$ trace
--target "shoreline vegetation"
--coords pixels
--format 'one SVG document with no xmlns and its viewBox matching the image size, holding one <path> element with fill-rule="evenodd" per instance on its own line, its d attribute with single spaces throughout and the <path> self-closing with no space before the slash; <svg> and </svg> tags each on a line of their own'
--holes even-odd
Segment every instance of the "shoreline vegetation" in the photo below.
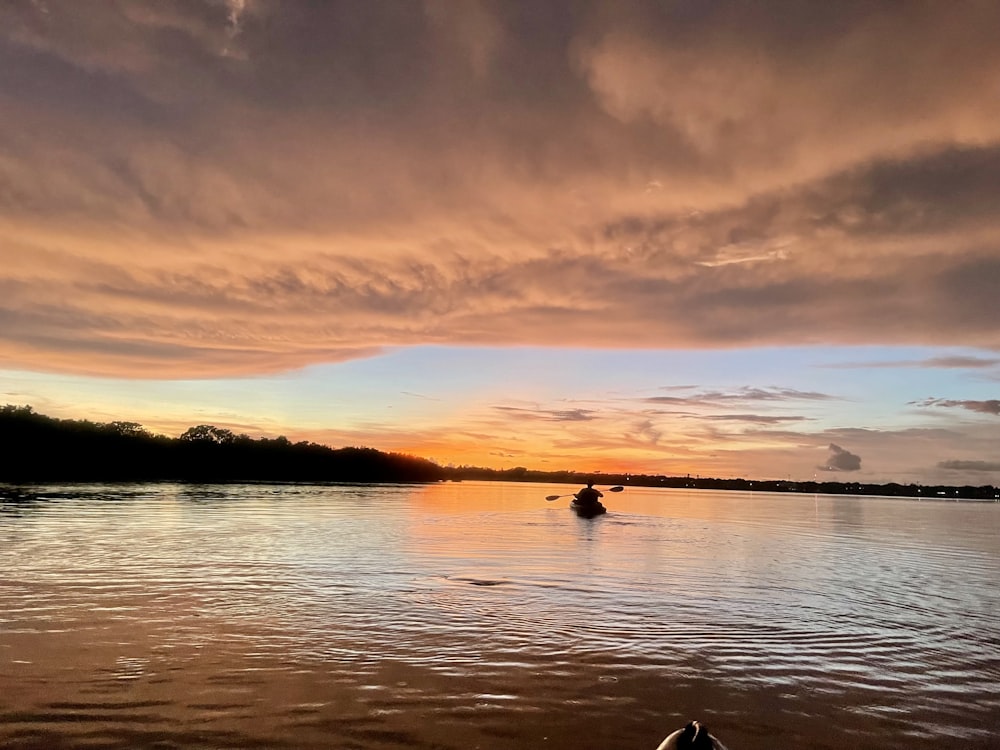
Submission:
<svg viewBox="0 0 1000 750">
<path fill-rule="evenodd" d="M 305 441 L 294 443 L 284 437 L 256 439 L 208 424 L 191 427 L 177 439 L 153 434 L 137 423 L 118 421 L 107 423 L 52 418 L 35 412 L 31 406 L 0 406 L 0 483 L 176 481 L 185 482 L 245 482 L 418 483 L 467 480 L 529 482 L 581 485 L 592 479 L 608 485 L 748 491 L 891 496 L 937 499 L 1000 500 L 1000 490 L 992 485 L 968 486 L 767 480 L 566 471 L 537 471 L 521 467 L 498 469 L 464 466 L 446 468 L 424 458 L 361 447 L 334 448 Z"/>
<path fill-rule="evenodd" d="M 38 414 L 30 406 L 0 406 L 0 480 L 7 483 L 61 481 L 190 481 L 194 482 L 287 481 L 396 482 L 429 482 L 443 479 L 441 467 L 425 459 L 359 447 L 333 448 L 305 441 L 294 443 L 284 437 L 256 439 L 209 425 L 193 426 L 177 438 L 155 435 L 135 422 L 98 423 L 85 420 L 63 420 Z"/>
</svg>

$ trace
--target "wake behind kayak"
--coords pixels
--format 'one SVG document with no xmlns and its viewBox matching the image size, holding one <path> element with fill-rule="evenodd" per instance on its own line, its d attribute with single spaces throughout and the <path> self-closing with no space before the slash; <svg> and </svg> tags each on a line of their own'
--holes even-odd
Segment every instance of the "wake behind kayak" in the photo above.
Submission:
<svg viewBox="0 0 1000 750">
<path fill-rule="evenodd" d="M 598 501 L 591 503 L 582 503 L 575 500 L 570 503 L 570 509 L 574 511 L 580 518 L 593 518 L 607 513 L 607 509 L 603 504 Z"/>
</svg>

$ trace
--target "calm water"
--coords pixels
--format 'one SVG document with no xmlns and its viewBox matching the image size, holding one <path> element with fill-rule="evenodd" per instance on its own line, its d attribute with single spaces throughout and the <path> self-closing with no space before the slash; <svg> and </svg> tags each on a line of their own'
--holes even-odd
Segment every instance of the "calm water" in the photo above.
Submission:
<svg viewBox="0 0 1000 750">
<path fill-rule="evenodd" d="M 689 718 L 700 718 L 733 750 L 772 748 L 1000 748 L 1000 504 L 924 502 L 891 499 L 634 489 L 607 497 L 610 515 L 586 522 L 544 496 L 574 490 L 565 486 L 466 483 L 417 487 L 148 485 L 48 487 L 0 503 L 0 746 L 7 748 L 151 747 L 174 748 L 650 748 Z"/>
</svg>

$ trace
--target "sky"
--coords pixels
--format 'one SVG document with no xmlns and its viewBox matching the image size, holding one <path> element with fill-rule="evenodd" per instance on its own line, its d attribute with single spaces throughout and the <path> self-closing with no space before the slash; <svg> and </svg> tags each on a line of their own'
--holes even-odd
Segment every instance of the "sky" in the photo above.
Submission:
<svg viewBox="0 0 1000 750">
<path fill-rule="evenodd" d="M 171 436 L 200 423 L 251 434 L 406 452 L 447 464 L 802 480 L 1000 485 L 1000 3 L 984 1 L 624 0 L 297 2 L 293 0 L 8 0 L 0 5 L 0 403 L 25 404 L 57 418 L 134 421 Z"/>
</svg>

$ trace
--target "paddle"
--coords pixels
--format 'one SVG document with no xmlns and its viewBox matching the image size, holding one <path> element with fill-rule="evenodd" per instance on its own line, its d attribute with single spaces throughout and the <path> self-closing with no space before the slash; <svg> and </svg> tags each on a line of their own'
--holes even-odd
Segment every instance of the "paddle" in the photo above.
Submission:
<svg viewBox="0 0 1000 750">
<path fill-rule="evenodd" d="M 570 493 L 572 494 L 560 495 L 555 495 L 547 496 L 545 499 L 550 502 L 561 498 L 568 497 L 575 497 L 577 493 Z M 605 491 L 615 493 L 624 491 L 624 486 L 617 486 L 606 489 L 608 490 Z"/>
</svg>

